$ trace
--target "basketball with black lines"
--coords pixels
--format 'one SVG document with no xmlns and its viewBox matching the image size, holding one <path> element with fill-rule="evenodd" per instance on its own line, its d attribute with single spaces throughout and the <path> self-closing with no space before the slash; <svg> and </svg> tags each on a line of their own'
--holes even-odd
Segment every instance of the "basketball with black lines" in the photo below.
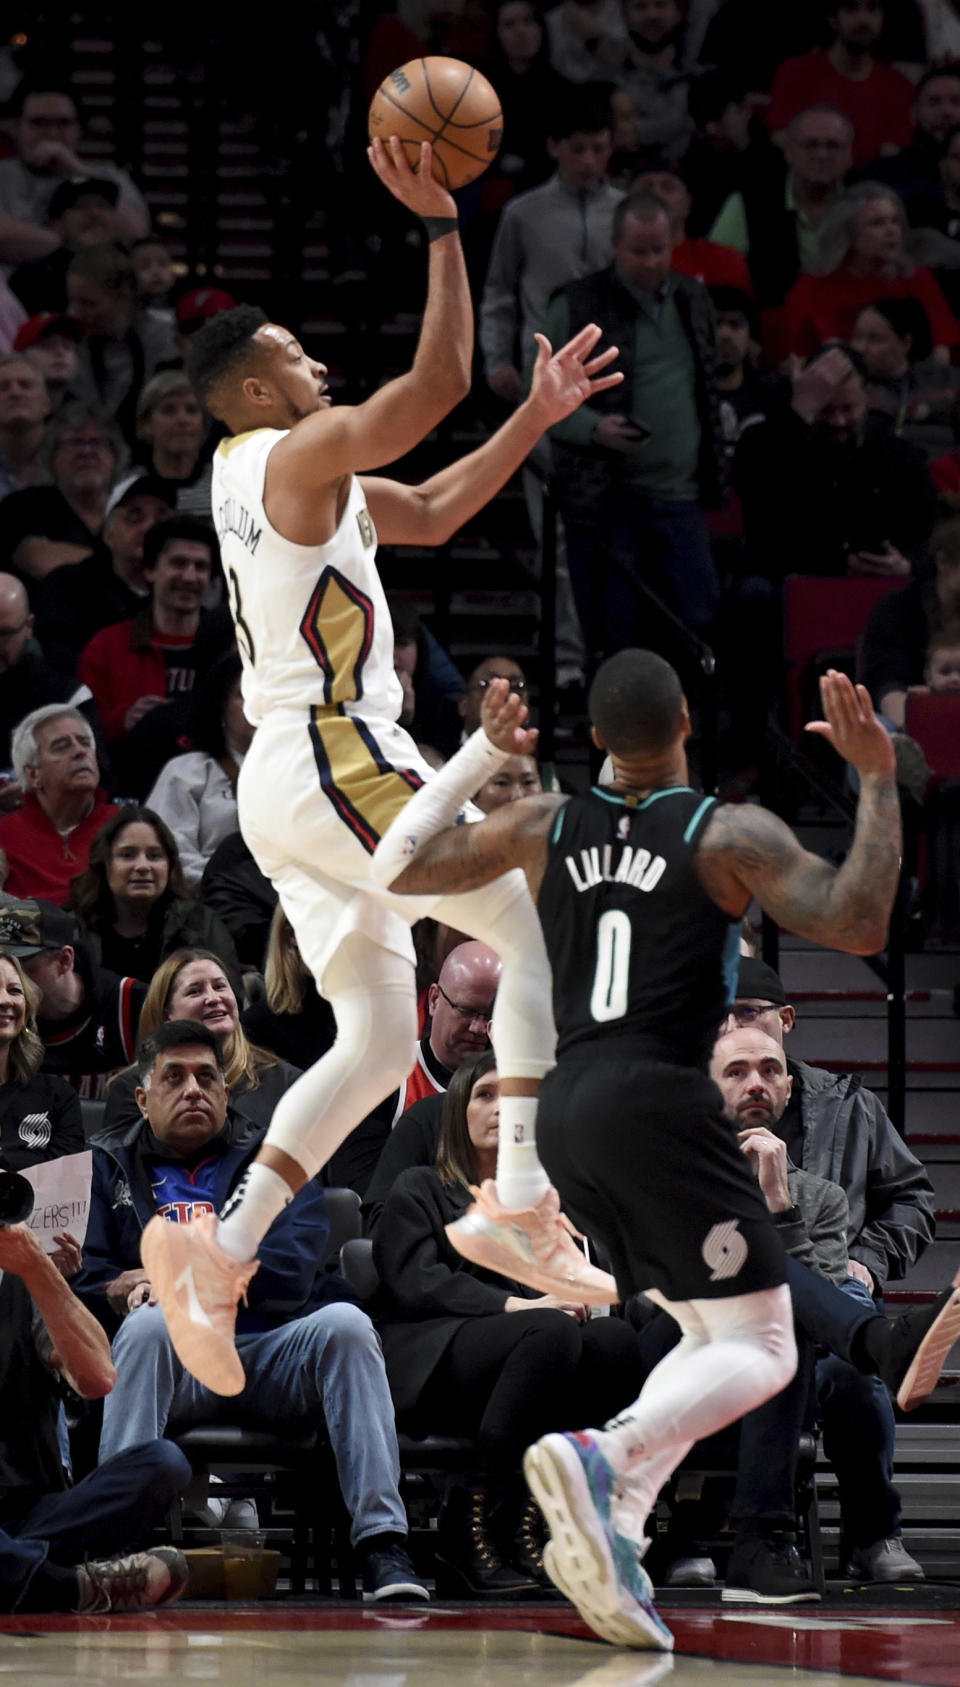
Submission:
<svg viewBox="0 0 960 1687">
<path fill-rule="evenodd" d="M 371 102 L 368 123 L 370 139 L 398 136 L 413 167 L 419 163 L 421 143 L 429 141 L 433 148 L 433 173 L 449 189 L 461 188 L 479 177 L 495 159 L 502 140 L 502 114 L 498 96 L 486 77 L 469 64 L 453 58 L 434 56 L 412 60 L 387 75 Z"/>
</svg>

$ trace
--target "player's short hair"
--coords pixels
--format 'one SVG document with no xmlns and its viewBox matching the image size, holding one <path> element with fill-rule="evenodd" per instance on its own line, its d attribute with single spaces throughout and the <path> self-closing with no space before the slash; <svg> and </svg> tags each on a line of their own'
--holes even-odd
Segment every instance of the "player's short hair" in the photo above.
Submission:
<svg viewBox="0 0 960 1687">
<path fill-rule="evenodd" d="M 683 717 L 684 698 L 678 675 L 669 663 L 650 650 L 631 648 L 620 651 L 602 664 L 593 680 L 588 697 L 588 713 L 606 747 L 615 754 L 655 755 L 666 749 L 678 735 Z"/>
<path fill-rule="evenodd" d="M 212 409 L 215 395 L 223 390 L 237 372 L 246 367 L 256 354 L 252 338 L 269 319 L 260 307 L 242 303 L 233 309 L 217 313 L 192 337 L 187 360 L 187 371 L 199 399 L 208 409 Z"/>
</svg>

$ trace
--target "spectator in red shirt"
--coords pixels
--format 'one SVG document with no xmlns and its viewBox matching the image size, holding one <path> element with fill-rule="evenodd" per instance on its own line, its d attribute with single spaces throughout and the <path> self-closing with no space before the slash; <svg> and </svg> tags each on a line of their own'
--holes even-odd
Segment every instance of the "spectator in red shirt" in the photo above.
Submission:
<svg viewBox="0 0 960 1687">
<path fill-rule="evenodd" d="M 99 706 L 107 742 L 117 746 L 116 773 L 123 793 L 143 796 L 169 755 L 176 754 L 178 737 L 186 729 L 190 698 L 198 671 L 233 645 L 233 626 L 227 609 L 203 610 L 203 599 L 219 554 L 213 527 L 195 517 L 180 514 L 154 524 L 143 538 L 143 571 L 152 588 L 149 605 L 134 618 L 102 629 L 86 645 L 78 666 L 78 678 L 90 688 Z"/>
<path fill-rule="evenodd" d="M 635 172 L 630 187 L 630 193 L 648 195 L 663 205 L 669 217 L 672 246 L 671 269 L 700 282 L 708 287 L 721 286 L 733 287 L 753 297 L 753 286 L 746 258 L 732 248 L 701 237 L 687 237 L 686 222 L 691 210 L 692 201 L 680 166 L 672 160 L 656 159 L 648 162 Z"/>
<path fill-rule="evenodd" d="M 925 307 L 937 361 L 950 362 L 950 349 L 960 341 L 957 323 L 938 284 L 928 269 L 915 265 L 908 250 L 909 233 L 901 200 L 888 188 L 865 181 L 850 188 L 821 224 L 817 273 L 802 275 L 788 294 L 785 309 L 785 350 L 808 356 L 828 339 L 850 340 L 859 314 L 867 306 L 882 298 L 915 298 Z"/>
<path fill-rule="evenodd" d="M 105 821 L 118 812 L 117 806 L 108 802 L 99 787 L 99 771 L 93 735 L 88 721 L 76 710 L 53 703 L 33 711 L 22 720 L 13 735 L 11 754 L 17 779 L 27 793 L 22 807 L 0 819 L 0 849 L 5 853 L 8 869 L 3 888 L 17 898 L 38 898 L 61 906 L 66 899 L 72 879 L 87 866 L 91 841 Z"/>
<path fill-rule="evenodd" d="M 867 164 L 878 156 L 893 153 L 911 142 L 913 89 L 906 77 L 875 58 L 873 51 L 884 27 L 884 0 L 839 0 L 826 17 L 834 36 L 831 46 L 785 60 L 776 71 L 764 117 L 771 132 L 778 135 L 798 111 L 817 103 L 830 103 L 846 113 L 855 127 L 854 165 Z"/>
</svg>

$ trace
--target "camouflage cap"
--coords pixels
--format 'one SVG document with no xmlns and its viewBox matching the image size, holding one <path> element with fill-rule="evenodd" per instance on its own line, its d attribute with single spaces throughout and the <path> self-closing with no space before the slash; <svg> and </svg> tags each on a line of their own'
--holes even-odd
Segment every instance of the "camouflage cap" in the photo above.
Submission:
<svg viewBox="0 0 960 1687">
<path fill-rule="evenodd" d="M 25 958 L 76 942 L 77 930 L 75 918 L 52 903 L 35 899 L 18 899 L 0 892 L 0 948 L 19 958 Z"/>
</svg>

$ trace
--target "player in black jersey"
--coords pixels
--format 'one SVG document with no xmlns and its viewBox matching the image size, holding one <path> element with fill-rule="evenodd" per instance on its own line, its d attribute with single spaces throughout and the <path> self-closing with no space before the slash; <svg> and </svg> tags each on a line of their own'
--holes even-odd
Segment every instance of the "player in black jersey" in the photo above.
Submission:
<svg viewBox="0 0 960 1687">
<path fill-rule="evenodd" d="M 671 1312 L 683 1330 L 683 1341 L 652 1371 L 636 1403 L 600 1431 L 547 1436 L 528 1451 L 525 1470 L 552 1529 L 544 1563 L 595 1631 L 617 1643 L 669 1650 L 673 1640 L 652 1605 L 652 1587 L 640 1563 L 645 1523 L 660 1488 L 691 1446 L 781 1390 L 793 1374 L 796 1356 L 782 1247 L 707 1072 L 710 1051 L 735 989 L 739 922 L 752 897 L 793 932 L 853 953 L 872 954 L 884 945 L 899 870 L 900 822 L 892 747 L 864 689 L 832 670 L 821 683 L 825 720 L 812 724 L 860 774 L 860 795 L 852 850 L 839 870 L 804 850 L 788 827 L 761 807 L 720 805 L 689 788 L 685 747 L 691 722 L 674 669 L 650 652 L 626 649 L 601 666 L 589 694 L 593 739 L 612 757 L 614 782 L 575 798 L 541 795 L 507 806 L 476 825 L 450 827 L 459 800 L 457 755 L 411 803 L 378 850 L 384 881 L 400 892 L 466 890 L 515 865 L 525 868 L 538 907 L 552 970 L 559 1061 L 542 1086 L 536 1134 L 541 1158 L 572 1218 L 605 1244 L 623 1297 L 642 1289 Z M 504 682 L 492 682 L 484 699 L 482 731 L 503 756 L 533 749 L 524 706 Z M 491 1233 L 499 1231 L 509 1258 L 512 1236 L 486 1185 L 456 1241 L 462 1252 L 489 1263 Z"/>
</svg>

